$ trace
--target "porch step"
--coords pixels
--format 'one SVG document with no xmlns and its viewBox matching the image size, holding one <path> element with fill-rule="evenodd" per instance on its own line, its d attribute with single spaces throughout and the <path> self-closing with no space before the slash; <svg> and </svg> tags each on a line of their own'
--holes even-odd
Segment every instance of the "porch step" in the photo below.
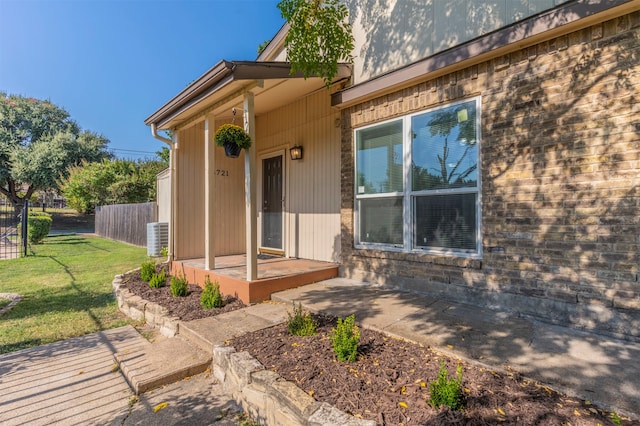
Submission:
<svg viewBox="0 0 640 426">
<path fill-rule="evenodd" d="M 205 351 L 195 345 L 189 340 L 180 336 L 176 336 L 152 343 L 144 339 L 139 339 L 138 343 L 121 352 L 115 353 L 114 357 L 122 373 L 133 391 L 138 394 L 181 380 L 186 377 L 201 373 L 211 367 L 212 359 L 212 350 Z"/>
<path fill-rule="evenodd" d="M 286 321 L 288 317 L 287 312 L 291 307 L 285 304 L 273 302 L 265 302 L 244 308 L 215 316 L 192 321 L 180 323 L 180 336 L 187 339 L 196 346 L 208 353 L 213 353 L 213 347 L 235 337 L 254 331 L 274 326 Z"/>
</svg>

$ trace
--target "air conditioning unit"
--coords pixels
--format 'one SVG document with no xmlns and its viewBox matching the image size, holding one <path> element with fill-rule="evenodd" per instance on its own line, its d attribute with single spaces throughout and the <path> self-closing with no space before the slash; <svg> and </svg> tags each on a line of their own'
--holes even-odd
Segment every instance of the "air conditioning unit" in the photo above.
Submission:
<svg viewBox="0 0 640 426">
<path fill-rule="evenodd" d="M 154 222 L 150 223 L 147 223 L 147 256 L 160 256 L 162 248 L 168 247 L 168 237 L 169 235 L 167 222 Z"/>
</svg>

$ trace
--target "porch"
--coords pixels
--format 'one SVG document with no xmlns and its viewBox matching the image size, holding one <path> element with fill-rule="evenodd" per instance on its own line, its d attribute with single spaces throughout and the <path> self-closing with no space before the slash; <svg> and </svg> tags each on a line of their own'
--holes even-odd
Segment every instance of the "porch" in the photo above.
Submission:
<svg viewBox="0 0 640 426">
<path fill-rule="evenodd" d="M 211 283 L 218 281 L 222 295 L 234 295 L 247 304 L 254 303 L 269 299 L 272 293 L 338 277 L 338 265 L 334 263 L 292 258 L 263 255 L 258 255 L 257 266 L 257 280 L 247 281 L 247 259 L 245 254 L 239 255 L 215 256 L 215 269 L 211 270 L 205 269 L 205 258 L 178 260 L 171 262 L 171 275 L 183 274 L 189 282 L 204 287 L 205 279 L 208 275 Z"/>
</svg>

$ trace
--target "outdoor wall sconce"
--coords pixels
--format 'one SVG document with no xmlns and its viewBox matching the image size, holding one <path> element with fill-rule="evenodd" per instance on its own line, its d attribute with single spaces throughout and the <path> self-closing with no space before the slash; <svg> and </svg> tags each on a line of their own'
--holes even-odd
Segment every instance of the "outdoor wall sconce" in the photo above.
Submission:
<svg viewBox="0 0 640 426">
<path fill-rule="evenodd" d="M 296 145 L 290 149 L 290 156 L 291 160 L 301 160 L 303 157 L 303 148 L 302 146 L 298 146 Z"/>
</svg>

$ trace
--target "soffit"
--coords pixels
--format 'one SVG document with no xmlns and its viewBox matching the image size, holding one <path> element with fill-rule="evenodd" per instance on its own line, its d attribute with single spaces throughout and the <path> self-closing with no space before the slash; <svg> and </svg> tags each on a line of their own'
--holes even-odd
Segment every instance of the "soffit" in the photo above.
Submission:
<svg viewBox="0 0 640 426">
<path fill-rule="evenodd" d="M 290 65 L 286 63 L 244 62 L 235 62 L 221 61 L 174 98 L 144 121 L 148 125 L 155 123 L 160 130 L 181 128 L 201 120 L 209 113 L 221 119 L 232 118 L 232 109 L 237 108 L 237 117 L 241 123 L 244 95 L 249 91 L 254 94 L 254 109 L 256 115 L 260 115 L 290 103 L 305 95 L 325 88 L 324 80 L 317 77 L 305 79 L 300 75 L 290 76 Z M 350 77 L 350 66 L 340 64 L 336 81 Z"/>
</svg>

